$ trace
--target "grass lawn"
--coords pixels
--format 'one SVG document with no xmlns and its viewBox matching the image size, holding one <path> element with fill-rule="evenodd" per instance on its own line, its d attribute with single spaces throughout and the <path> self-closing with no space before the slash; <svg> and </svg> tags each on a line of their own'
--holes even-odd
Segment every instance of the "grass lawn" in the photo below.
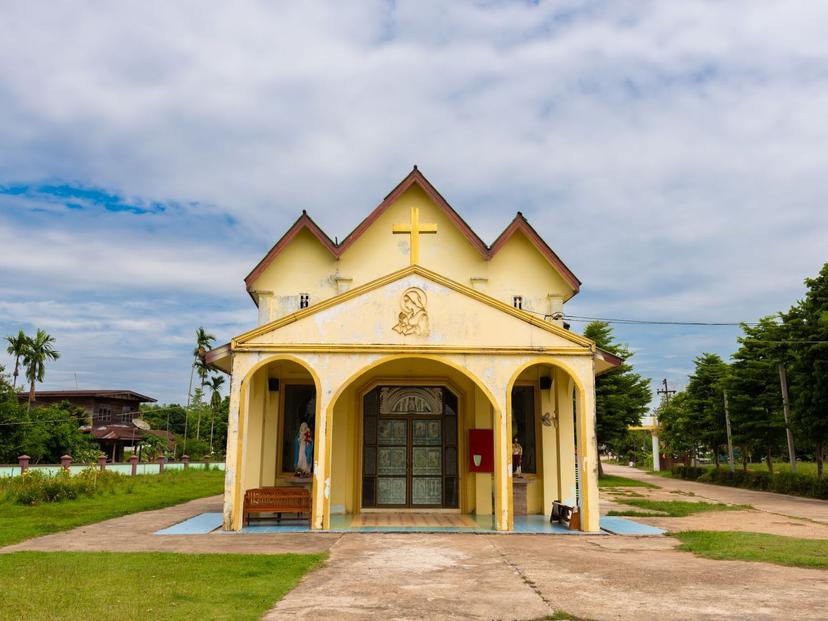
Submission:
<svg viewBox="0 0 828 621">
<path fill-rule="evenodd" d="M 817 472 L 817 464 L 814 462 L 797 462 L 797 473 L 812 476 L 816 476 Z M 774 473 L 783 472 L 790 472 L 790 464 L 787 462 L 775 462 L 773 463 Z M 768 472 L 766 463 L 748 463 L 747 469 L 753 471 L 757 471 Z M 667 477 L 672 477 L 671 471 L 667 469 L 659 472 L 647 471 L 650 474 Z M 706 464 L 701 466 L 712 470 L 716 467 L 712 464 Z M 737 470 L 743 469 L 743 465 L 740 462 L 735 464 Z M 720 465 L 721 468 L 725 469 L 729 466 L 725 463 Z"/>
<path fill-rule="evenodd" d="M 713 511 L 734 511 L 752 509 L 750 505 L 731 505 L 719 503 L 679 501 L 662 501 L 632 498 L 624 498 L 621 502 L 626 505 L 633 506 L 644 511 L 610 511 L 607 515 L 614 516 L 663 517 L 683 517 L 697 513 Z"/>
<path fill-rule="evenodd" d="M 598 478 L 598 488 L 634 487 L 658 488 L 658 486 L 650 483 L 615 475 L 610 475 L 606 474 L 603 476 Z"/>
<path fill-rule="evenodd" d="M 91 497 L 82 497 L 72 500 L 34 505 L 21 505 L 5 500 L 0 501 L 0 546 L 8 545 L 28 538 L 65 530 L 86 524 L 141 511 L 163 508 L 194 499 L 222 493 L 225 473 L 215 470 L 192 470 L 185 471 L 172 471 L 157 475 L 143 475 L 132 477 L 123 477 L 124 481 L 109 493 Z"/>
<path fill-rule="evenodd" d="M 765 562 L 798 567 L 828 569 L 828 540 L 814 540 L 759 533 L 741 532 L 686 531 L 671 534 L 683 543 L 677 549 L 692 552 L 703 557 L 718 560 L 737 560 Z"/>
<path fill-rule="evenodd" d="M 296 584 L 303 575 L 321 562 L 325 555 L 261 555 L 145 553 L 19 552 L 0 556 L 0 581 L 3 585 L 1 617 L 9 619 L 54 620 L 66 621 L 94 619 L 124 621 L 193 619 L 232 620 L 258 619 Z"/>
</svg>

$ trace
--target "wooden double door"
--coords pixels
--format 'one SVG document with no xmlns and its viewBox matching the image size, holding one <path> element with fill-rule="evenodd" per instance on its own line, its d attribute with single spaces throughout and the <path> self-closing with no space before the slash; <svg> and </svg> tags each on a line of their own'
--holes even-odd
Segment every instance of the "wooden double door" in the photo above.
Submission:
<svg viewBox="0 0 828 621">
<path fill-rule="evenodd" d="M 453 508 L 458 506 L 458 454 L 457 447 L 458 421 L 456 396 L 446 388 L 430 386 L 380 386 L 366 395 L 363 402 L 362 506 L 381 508 Z"/>
</svg>

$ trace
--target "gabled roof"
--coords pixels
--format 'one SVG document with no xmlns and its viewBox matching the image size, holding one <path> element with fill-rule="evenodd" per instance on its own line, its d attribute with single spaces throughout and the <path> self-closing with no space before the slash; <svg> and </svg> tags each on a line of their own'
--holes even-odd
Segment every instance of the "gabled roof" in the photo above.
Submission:
<svg viewBox="0 0 828 621">
<path fill-rule="evenodd" d="M 256 266 L 244 280 L 249 291 L 252 284 L 292 239 L 303 230 L 310 232 L 335 258 L 339 258 L 371 225 L 389 207 L 405 192 L 415 184 L 422 189 L 456 226 L 471 244 L 487 260 L 493 257 L 517 231 L 521 231 L 560 274 L 577 294 L 581 283 L 563 262 L 537 233 L 520 212 L 500 235 L 492 246 L 488 247 L 419 170 L 415 164 L 412 170 L 356 228 L 339 243 L 334 242 L 303 210 L 302 214 Z"/>
<path fill-rule="evenodd" d="M 579 291 L 581 281 L 576 277 L 529 223 L 521 212 L 517 212 L 516 216 L 507 228 L 497 238 L 489 250 L 489 258 L 493 257 L 508 241 L 518 231 L 522 232 L 537 249 L 558 271 L 575 292 Z"/>
</svg>

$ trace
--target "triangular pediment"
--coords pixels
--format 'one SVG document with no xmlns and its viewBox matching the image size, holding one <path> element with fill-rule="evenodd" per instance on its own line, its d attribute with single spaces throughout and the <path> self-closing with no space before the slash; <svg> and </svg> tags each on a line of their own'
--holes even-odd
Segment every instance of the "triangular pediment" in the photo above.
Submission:
<svg viewBox="0 0 828 621">
<path fill-rule="evenodd" d="M 293 344 L 312 345 L 405 345 L 468 348 L 484 347 L 501 348 L 566 348 L 582 352 L 595 350 L 592 342 L 530 313 L 520 310 L 419 266 L 414 265 L 237 336 L 232 342 L 234 348 L 255 349 L 257 345 Z"/>
</svg>

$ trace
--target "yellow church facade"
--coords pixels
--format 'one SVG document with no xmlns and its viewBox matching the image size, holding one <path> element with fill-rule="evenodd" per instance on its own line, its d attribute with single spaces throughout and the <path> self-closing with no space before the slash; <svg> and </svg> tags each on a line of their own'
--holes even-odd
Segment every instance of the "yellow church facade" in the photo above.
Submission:
<svg viewBox="0 0 828 621">
<path fill-rule="evenodd" d="M 620 362 L 563 325 L 563 305 L 580 290 L 580 282 L 519 213 L 491 246 L 485 244 L 416 168 L 341 242 L 332 241 L 305 212 L 244 280 L 259 311 L 259 325 L 207 354 L 208 364 L 231 374 L 224 512 L 224 529 L 241 530 L 245 490 L 307 482 L 311 495 L 311 529 L 326 530 L 340 517 L 384 513 L 450 513 L 490 522 L 498 530 L 513 530 L 515 514 L 550 514 L 554 500 L 579 508 L 581 530 L 599 530 L 594 379 Z"/>
</svg>

